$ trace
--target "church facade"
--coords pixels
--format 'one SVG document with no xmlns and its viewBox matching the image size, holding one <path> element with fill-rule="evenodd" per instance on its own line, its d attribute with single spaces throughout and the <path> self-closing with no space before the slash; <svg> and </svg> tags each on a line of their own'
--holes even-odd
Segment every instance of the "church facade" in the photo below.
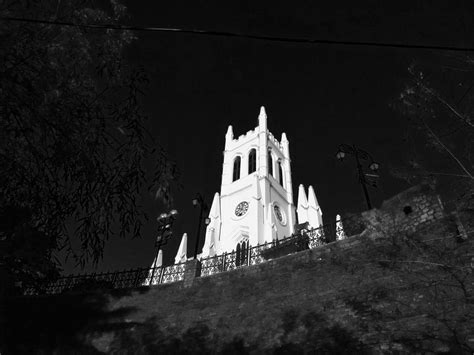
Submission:
<svg viewBox="0 0 474 355">
<path fill-rule="evenodd" d="M 294 205 L 289 144 L 286 134 L 282 133 L 281 140 L 276 139 L 268 129 L 265 108 L 261 107 L 258 119 L 258 126 L 238 138 L 234 138 L 232 126 L 229 126 L 225 138 L 224 157 L 220 192 L 215 193 L 209 215 L 210 222 L 207 226 L 204 246 L 201 254 L 202 258 L 245 248 L 288 237 L 294 233 L 296 224 L 308 222 L 308 227 L 317 228 L 322 225 L 322 213 L 312 187 L 310 187 L 307 196 L 301 184 L 299 188 L 298 205 Z"/>
<path fill-rule="evenodd" d="M 294 205 L 289 144 L 286 134 L 282 132 L 281 139 L 277 140 L 267 127 L 267 115 L 264 107 L 261 107 L 258 119 L 258 126 L 237 138 L 234 138 L 233 127 L 229 125 L 225 138 L 225 143 L 220 192 L 215 193 L 208 217 L 209 223 L 206 228 L 205 241 L 199 257 L 201 259 L 235 251 L 244 254 L 249 247 L 290 237 L 295 231 L 295 226 L 303 224 L 306 229 L 319 228 L 323 224 L 322 211 L 317 200 L 313 187 L 309 186 L 307 195 L 303 185 L 299 184 L 297 206 Z M 176 265 L 187 261 L 187 234 L 184 232 L 175 259 Z M 163 255 L 161 249 L 154 258 L 153 267 L 161 267 Z"/>
</svg>

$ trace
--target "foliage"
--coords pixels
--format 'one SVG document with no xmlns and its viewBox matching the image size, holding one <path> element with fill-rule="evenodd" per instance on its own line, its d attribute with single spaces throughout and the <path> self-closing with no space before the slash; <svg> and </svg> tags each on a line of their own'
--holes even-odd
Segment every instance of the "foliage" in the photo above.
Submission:
<svg viewBox="0 0 474 355">
<path fill-rule="evenodd" d="M 23 284 L 34 285 L 42 280 L 57 277 L 58 275 L 57 265 L 52 259 L 51 252 L 55 247 L 56 240 L 39 231 L 31 225 L 31 214 L 29 210 L 6 206 L 0 212 L 0 277 L 3 281 L 3 286 L 0 291 L 10 293 L 14 291 L 9 286 L 15 285 L 19 290 Z"/>
<path fill-rule="evenodd" d="M 0 207 L 6 211 L 3 216 L 15 214 L 17 210 L 28 211 L 30 218 L 29 224 L 36 234 L 25 234 L 22 238 L 44 239 L 50 247 L 64 248 L 81 265 L 90 260 L 96 262 L 101 258 L 105 242 L 113 235 L 138 237 L 146 216 L 140 204 L 140 197 L 146 187 L 170 204 L 170 185 L 177 176 L 177 169 L 149 134 L 146 125 L 146 118 L 140 109 L 140 97 L 148 80 L 143 70 L 133 68 L 126 59 L 126 48 L 135 38 L 131 32 L 123 30 L 87 29 L 80 26 L 63 26 L 23 22 L 1 21 L 0 26 L 0 96 Z M 80 24 L 108 23 L 117 24 L 126 17 L 126 8 L 118 1 L 71 0 L 57 1 L 31 1 L 9 0 L 0 4 L 0 16 L 55 20 Z M 146 173 L 146 164 L 155 163 L 152 175 Z M 76 240 L 80 241 L 80 248 L 73 245 Z"/>
<path fill-rule="evenodd" d="M 460 182 L 468 180 L 474 180 L 474 161 L 472 155 L 474 148 L 474 121 L 472 117 L 474 105 L 474 60 L 468 56 L 444 56 L 444 57 L 412 63 L 408 69 L 409 77 L 404 88 L 397 99 L 393 102 L 392 106 L 403 114 L 408 120 L 407 130 L 404 139 L 405 147 L 409 149 L 408 163 L 393 170 L 394 174 L 411 182 L 420 178 L 424 179 L 432 177 L 449 177 L 451 182 L 455 179 Z"/>
</svg>

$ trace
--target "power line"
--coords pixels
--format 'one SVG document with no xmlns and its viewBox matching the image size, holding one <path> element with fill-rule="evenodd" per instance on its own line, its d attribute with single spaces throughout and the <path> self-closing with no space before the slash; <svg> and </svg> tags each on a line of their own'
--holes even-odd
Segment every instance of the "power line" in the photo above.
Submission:
<svg viewBox="0 0 474 355">
<path fill-rule="evenodd" d="M 474 47 L 464 47 L 408 44 L 381 42 L 351 41 L 346 41 L 323 39 L 319 39 L 258 35 L 234 32 L 218 31 L 194 29 L 162 27 L 153 27 L 135 26 L 112 24 L 82 24 L 64 21 L 57 21 L 10 17 L 0 17 L 0 20 L 62 26 L 96 29 L 108 29 L 138 31 L 159 32 L 169 32 L 190 34 L 211 36 L 230 37 L 250 39 L 265 41 L 276 42 L 304 44 L 321 44 L 334 45 L 357 46 L 365 46 L 410 49 L 420 49 L 465 52 L 474 52 Z"/>
</svg>

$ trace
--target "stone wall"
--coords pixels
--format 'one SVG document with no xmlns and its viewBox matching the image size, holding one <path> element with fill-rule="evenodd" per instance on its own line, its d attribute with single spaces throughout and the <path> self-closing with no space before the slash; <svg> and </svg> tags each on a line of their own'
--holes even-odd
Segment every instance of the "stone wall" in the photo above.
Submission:
<svg viewBox="0 0 474 355">
<path fill-rule="evenodd" d="M 343 224 L 347 235 L 354 235 L 359 234 L 368 228 L 382 228 L 384 233 L 391 234 L 395 233 L 404 234 L 411 234 L 423 226 L 443 217 L 444 213 L 443 202 L 430 185 L 417 185 L 389 199 L 384 201 L 379 209 L 374 209 L 357 214 L 349 214 L 343 215 L 343 221 L 347 220 L 350 222 Z"/>
<path fill-rule="evenodd" d="M 459 239 L 459 223 L 473 219 L 472 211 L 465 211 L 459 216 L 443 213 L 442 205 L 436 194 L 426 186 L 417 186 L 384 202 L 380 209 L 361 213 L 358 234 L 337 242 L 267 261 L 261 264 L 209 276 L 189 278 L 196 274 L 189 268 L 185 281 L 131 290 L 126 294 L 111 294 L 105 311 L 98 307 L 96 318 L 84 322 L 79 336 L 101 352 L 127 354 L 154 353 L 256 353 L 333 353 L 348 354 L 369 352 L 384 353 L 414 353 L 437 352 L 468 353 L 474 349 L 474 303 L 474 282 L 470 257 L 474 246 L 472 234 Z M 48 311 L 48 317 L 56 317 L 53 305 Z M 409 214 L 402 210 L 407 206 L 412 206 Z M 104 315 L 116 322 L 109 324 Z M 90 295 L 83 303 L 90 304 Z M 103 297 L 102 290 L 95 292 Z"/>
<path fill-rule="evenodd" d="M 451 277 L 433 264 L 463 262 L 455 255 L 468 254 L 472 248 L 472 238 L 461 246 L 453 241 L 456 235 L 456 220 L 450 215 L 444 215 L 441 200 L 428 186 L 417 186 L 384 202 L 380 209 L 362 213 L 361 218 L 365 227 L 359 235 L 314 249 L 296 253 L 257 265 L 194 279 L 191 287 L 186 287 L 184 282 L 157 286 L 114 301 L 110 307 L 114 310 L 133 307 L 135 311 L 127 316 L 127 321 L 136 325 L 125 334 L 130 343 L 122 342 L 124 334 L 110 333 L 95 339 L 94 344 L 101 350 L 112 351 L 131 346 L 146 353 L 153 344 L 167 350 L 199 342 L 203 352 L 212 351 L 218 352 L 238 348 L 243 352 L 303 351 L 318 349 L 323 352 L 352 353 L 366 350 L 384 352 L 404 350 L 410 352 L 418 346 L 421 351 L 430 349 L 442 352 L 457 346 L 450 343 L 451 335 L 439 320 L 434 321 L 438 306 L 447 302 L 434 297 L 426 282 Z M 373 258 L 390 258 L 394 246 L 379 242 L 395 235 L 406 238 L 396 245 L 398 255 L 405 255 L 410 268 L 403 270 L 396 265 L 388 266 Z M 436 240 L 434 245 L 440 248 L 429 254 L 412 255 L 412 244 L 418 234 L 424 240 Z M 448 290 L 450 302 L 455 302 L 462 312 L 474 309 L 463 301 L 455 285 Z M 463 316 L 454 312 L 450 325 L 474 331 L 473 321 L 463 323 L 456 318 Z M 427 329 L 442 340 L 427 342 L 421 338 Z M 474 345 L 474 341 L 460 330 L 459 335 L 464 343 Z M 466 273 L 467 292 L 472 292 L 472 279 Z M 407 328 L 415 338 L 407 340 Z M 445 254 L 451 247 L 455 252 Z"/>
</svg>

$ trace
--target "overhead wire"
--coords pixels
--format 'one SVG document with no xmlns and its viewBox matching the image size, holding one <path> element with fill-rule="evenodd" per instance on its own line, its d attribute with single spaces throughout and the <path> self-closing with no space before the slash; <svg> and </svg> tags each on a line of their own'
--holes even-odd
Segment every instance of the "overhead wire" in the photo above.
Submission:
<svg viewBox="0 0 474 355">
<path fill-rule="evenodd" d="M 235 32 L 195 29 L 164 27 L 157 27 L 115 24 L 84 24 L 65 21 L 50 20 L 26 18 L 12 17 L 0 17 L 0 21 L 9 21 L 73 27 L 87 28 L 92 29 L 107 29 L 137 31 L 160 32 L 165 32 L 191 34 L 204 36 L 227 37 L 250 39 L 264 41 L 301 44 L 320 45 L 320 44 L 331 45 L 358 46 L 384 47 L 388 48 L 417 49 L 435 50 L 461 52 L 474 52 L 474 47 L 460 47 L 454 46 L 432 45 L 379 42 L 340 40 L 313 38 L 290 37 L 272 36 Z"/>
</svg>

